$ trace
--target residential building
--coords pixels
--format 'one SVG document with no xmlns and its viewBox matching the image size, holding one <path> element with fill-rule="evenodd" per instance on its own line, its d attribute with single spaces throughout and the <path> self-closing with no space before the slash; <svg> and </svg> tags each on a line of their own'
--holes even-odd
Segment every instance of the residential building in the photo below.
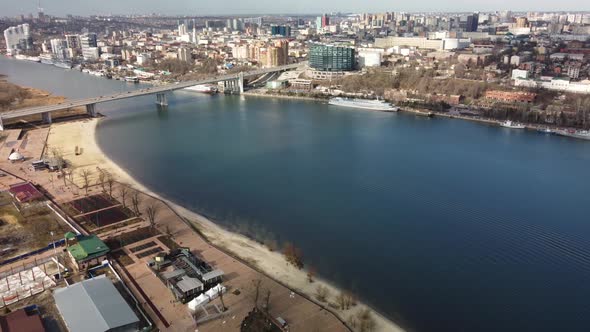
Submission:
<svg viewBox="0 0 590 332">
<path fill-rule="evenodd" d="M 23 24 L 7 28 L 4 32 L 4 37 L 6 45 L 7 52 L 11 54 L 18 53 L 19 51 L 23 51 L 32 49 L 33 45 L 32 37 L 31 37 L 29 24 Z"/>
<path fill-rule="evenodd" d="M 468 32 L 473 32 L 477 31 L 478 27 L 479 15 L 478 13 L 474 13 L 474 14 L 467 16 L 467 19 L 465 31 Z"/>
<path fill-rule="evenodd" d="M 190 49 L 184 47 L 180 47 L 178 50 L 178 59 L 182 61 L 188 62 L 192 62 L 192 57 Z"/>
<path fill-rule="evenodd" d="M 19 309 L 0 317 L 0 332 L 46 332 L 42 320 L 38 310 L 33 311 L 29 311 L 25 309 Z"/>
</svg>

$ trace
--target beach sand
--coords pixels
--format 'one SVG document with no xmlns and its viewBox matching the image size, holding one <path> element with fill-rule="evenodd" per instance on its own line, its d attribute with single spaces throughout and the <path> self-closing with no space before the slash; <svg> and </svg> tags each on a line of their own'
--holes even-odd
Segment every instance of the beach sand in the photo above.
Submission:
<svg viewBox="0 0 590 332">
<path fill-rule="evenodd" d="M 314 299 L 317 287 L 321 285 L 329 289 L 328 302 L 336 302 L 335 297 L 341 292 L 338 288 L 323 280 L 314 277 L 314 283 L 309 283 L 307 279 L 307 272 L 299 270 L 288 264 L 281 253 L 271 251 L 263 245 L 242 235 L 228 231 L 202 216 L 186 209 L 171 202 L 167 201 L 178 213 L 191 222 L 205 235 L 210 242 L 231 252 L 264 273 L 281 282 L 289 287 Z M 95 139 L 95 131 L 100 119 L 88 119 L 56 124 L 52 124 L 47 143 L 49 149 L 56 148 L 62 152 L 64 157 L 71 162 L 76 170 L 87 168 L 93 172 L 96 177 L 98 167 L 111 173 L 118 181 L 126 183 L 140 190 L 165 200 L 151 191 L 133 178 L 127 171 L 116 164 L 102 152 Z M 369 307 L 376 322 L 376 331 L 383 332 L 396 332 L 404 330 Z M 354 308 L 345 311 L 334 310 L 345 322 L 350 315 L 357 313 L 358 309 L 368 307 L 359 302 Z M 84 151 L 79 155 L 75 155 L 76 146 Z M 75 177 L 75 183 L 81 183 L 80 177 Z"/>
</svg>

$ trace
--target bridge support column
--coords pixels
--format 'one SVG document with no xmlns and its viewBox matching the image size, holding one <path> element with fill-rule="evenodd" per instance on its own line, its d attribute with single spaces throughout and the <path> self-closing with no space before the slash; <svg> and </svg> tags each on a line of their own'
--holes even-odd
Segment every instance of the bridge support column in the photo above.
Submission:
<svg viewBox="0 0 590 332">
<path fill-rule="evenodd" d="M 1 116 L 0 118 L 0 131 L 3 131 L 4 129 L 2 118 Z"/>
<path fill-rule="evenodd" d="M 167 97 L 166 93 L 157 93 L 156 95 L 157 101 L 156 99 L 156 104 L 160 105 L 161 106 L 168 106 Z"/>
<path fill-rule="evenodd" d="M 50 112 L 43 112 L 42 115 L 42 122 L 45 124 L 50 124 L 52 123 L 52 119 L 51 114 Z"/>
<path fill-rule="evenodd" d="M 237 83 L 239 91 L 240 94 L 244 93 L 244 77 L 243 72 L 240 72 L 238 76 Z"/>
<path fill-rule="evenodd" d="M 96 115 L 95 104 L 88 104 L 87 106 L 86 104 L 86 108 L 87 114 L 91 117 L 96 117 Z"/>
</svg>

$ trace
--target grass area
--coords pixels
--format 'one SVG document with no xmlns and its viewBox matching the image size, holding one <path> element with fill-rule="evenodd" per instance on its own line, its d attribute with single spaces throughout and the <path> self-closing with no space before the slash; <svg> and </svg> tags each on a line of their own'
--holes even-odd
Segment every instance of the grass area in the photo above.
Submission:
<svg viewBox="0 0 590 332">
<path fill-rule="evenodd" d="M 0 254 L 0 259 L 6 259 L 24 253 L 47 246 L 51 241 L 60 239 L 69 229 L 61 223 L 55 214 L 46 206 L 42 204 L 36 204 L 24 206 L 20 211 L 11 203 L 7 204 L 8 198 L 6 193 L 1 193 L 0 198 L 0 245 L 3 250 Z M 55 233 L 52 237 L 50 232 Z"/>
<path fill-rule="evenodd" d="M 126 266 L 130 265 L 136 262 L 127 254 L 122 250 L 118 250 L 118 251 L 111 253 L 111 256 L 121 264 L 121 265 Z"/>
<path fill-rule="evenodd" d="M 165 235 L 159 237 L 157 239 L 161 242 L 167 247 L 171 250 L 173 250 L 181 247 L 169 236 Z"/>
<path fill-rule="evenodd" d="M 157 230 L 153 230 L 149 227 L 143 227 L 117 236 L 106 240 L 105 243 L 111 250 L 115 250 L 123 247 L 127 245 L 132 244 L 151 237 L 159 235 L 159 233 Z"/>
<path fill-rule="evenodd" d="M 131 219 L 104 227 L 99 229 L 97 232 L 98 234 L 103 233 L 105 233 L 116 229 L 128 226 L 137 223 L 144 221 L 140 218 L 131 218 Z"/>
</svg>

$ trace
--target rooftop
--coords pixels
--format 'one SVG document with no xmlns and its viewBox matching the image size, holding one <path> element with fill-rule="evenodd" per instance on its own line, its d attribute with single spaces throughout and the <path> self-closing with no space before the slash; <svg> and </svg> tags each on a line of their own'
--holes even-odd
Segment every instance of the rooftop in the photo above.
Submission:
<svg viewBox="0 0 590 332">
<path fill-rule="evenodd" d="M 110 250 L 106 244 L 95 235 L 90 235 L 83 237 L 79 238 L 77 243 L 68 247 L 68 250 L 73 257 L 77 261 L 88 259 L 100 256 L 106 254 Z"/>
<path fill-rule="evenodd" d="M 70 332 L 102 332 L 140 322 L 138 318 L 108 278 L 103 275 L 90 279 L 88 279 L 61 289 L 54 290 L 54 295 L 55 301 L 60 313 L 69 329 Z"/>
</svg>

